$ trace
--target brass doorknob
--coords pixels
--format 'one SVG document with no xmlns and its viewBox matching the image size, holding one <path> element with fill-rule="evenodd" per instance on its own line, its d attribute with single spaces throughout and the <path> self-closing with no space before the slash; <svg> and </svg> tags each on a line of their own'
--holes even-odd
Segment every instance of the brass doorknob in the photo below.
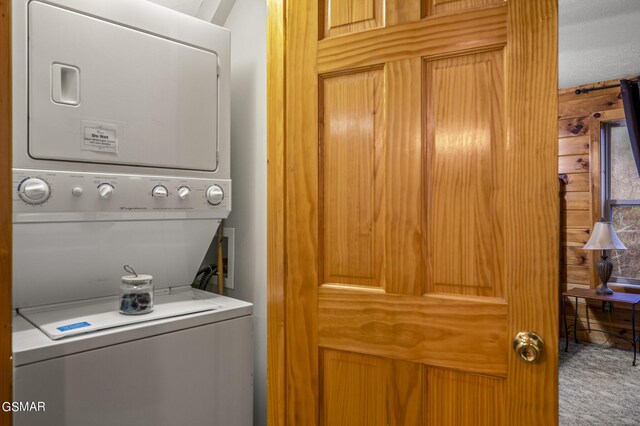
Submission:
<svg viewBox="0 0 640 426">
<path fill-rule="evenodd" d="M 534 332 L 519 332 L 516 336 L 513 342 L 513 346 L 514 350 L 522 361 L 530 363 L 534 363 L 538 361 L 544 349 L 544 340 Z"/>
</svg>

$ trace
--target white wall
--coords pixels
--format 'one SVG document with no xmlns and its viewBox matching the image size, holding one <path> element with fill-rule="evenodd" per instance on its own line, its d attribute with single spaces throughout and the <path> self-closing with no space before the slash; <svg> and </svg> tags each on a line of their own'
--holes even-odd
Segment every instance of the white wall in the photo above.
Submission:
<svg viewBox="0 0 640 426">
<path fill-rule="evenodd" d="M 227 295 L 254 303 L 254 425 L 266 425 L 266 283 L 267 271 L 266 267 L 267 189 L 266 185 L 267 175 L 266 167 L 267 153 L 266 130 L 266 31 L 267 9 L 265 0 L 236 0 L 224 26 L 231 30 L 231 171 L 233 194 L 233 203 L 231 215 L 225 222 L 225 227 L 235 227 L 235 290 L 227 291 Z"/>
</svg>

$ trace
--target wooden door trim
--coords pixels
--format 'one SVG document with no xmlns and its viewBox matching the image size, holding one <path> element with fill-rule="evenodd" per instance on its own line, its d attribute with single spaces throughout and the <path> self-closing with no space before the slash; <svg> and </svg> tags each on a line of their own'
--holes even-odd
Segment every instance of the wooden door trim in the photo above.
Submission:
<svg viewBox="0 0 640 426">
<path fill-rule="evenodd" d="M 318 388 L 319 378 L 318 364 L 317 301 L 317 291 L 319 274 L 318 229 L 319 212 L 314 204 L 318 197 L 318 144 L 309 142 L 318 140 L 318 78 L 316 70 L 319 12 L 312 0 L 293 0 L 285 2 L 284 61 L 284 109 L 283 192 L 277 196 L 284 197 L 284 211 L 283 216 L 284 242 L 283 261 L 285 266 L 283 286 L 285 326 L 284 331 L 285 376 L 284 381 L 286 397 L 285 418 L 287 425 L 319 424 Z"/>
<path fill-rule="evenodd" d="M 285 169 L 284 157 L 285 141 L 285 21 L 286 0 L 268 0 L 267 45 L 267 140 L 268 144 L 267 155 L 267 198 L 268 202 L 267 221 L 268 244 L 267 249 L 268 266 L 267 277 L 267 368 L 268 425 L 286 425 L 285 416 L 286 401 L 285 382 L 286 375 L 285 368 L 285 266 L 284 261 L 285 239 L 284 217 L 285 209 L 284 201 L 285 183 L 284 177 Z"/>
<path fill-rule="evenodd" d="M 0 172 L 2 185 L 0 185 L 0 403 L 7 401 L 12 401 L 12 345 L 11 340 L 12 334 L 12 298 L 11 294 L 12 276 L 12 220 L 11 173 L 11 145 L 12 141 L 11 90 L 11 0 L 0 0 Z M 0 425 L 11 425 L 11 412 L 0 411 Z"/>
</svg>

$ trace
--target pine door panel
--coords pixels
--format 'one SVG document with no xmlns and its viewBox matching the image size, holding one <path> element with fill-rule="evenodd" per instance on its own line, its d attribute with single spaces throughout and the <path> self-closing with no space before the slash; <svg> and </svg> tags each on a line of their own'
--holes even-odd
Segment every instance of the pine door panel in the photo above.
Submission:
<svg viewBox="0 0 640 426">
<path fill-rule="evenodd" d="M 382 26 L 383 18 L 382 13 L 382 0 L 325 0 L 324 7 L 324 36 L 328 37 L 361 31 Z"/>
<path fill-rule="evenodd" d="M 503 273 L 501 257 L 494 254 L 503 251 L 503 167 L 505 143 L 504 132 L 503 53 L 499 50 L 430 61 L 425 62 L 425 123 L 426 141 L 424 162 L 426 166 L 426 230 L 427 264 L 431 272 L 427 282 L 427 292 L 462 294 L 503 297 L 502 281 Z"/>
<path fill-rule="evenodd" d="M 385 209 L 384 188 L 385 179 L 384 164 L 384 115 L 383 100 L 384 76 L 381 69 L 323 78 L 320 89 L 321 102 L 319 127 L 322 133 L 319 144 L 321 184 L 321 210 L 320 227 L 322 231 L 322 242 L 324 282 L 337 282 L 378 287 L 383 287 L 383 258 Z"/>
</svg>

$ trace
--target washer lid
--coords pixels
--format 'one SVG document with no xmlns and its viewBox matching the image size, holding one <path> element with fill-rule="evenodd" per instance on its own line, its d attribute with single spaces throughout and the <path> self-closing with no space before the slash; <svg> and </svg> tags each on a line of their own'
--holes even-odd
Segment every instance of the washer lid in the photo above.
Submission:
<svg viewBox="0 0 640 426">
<path fill-rule="evenodd" d="M 195 299 L 193 293 L 185 292 L 174 294 L 169 294 L 169 288 L 154 294 L 154 310 L 150 313 L 139 315 L 125 315 L 118 312 L 118 297 L 109 297 L 31 308 L 19 309 L 20 314 L 36 326 L 49 337 L 54 340 L 66 337 L 155 320 L 181 316 L 199 312 L 223 309 L 213 298 Z"/>
<path fill-rule="evenodd" d="M 96 349 L 103 347 L 136 341 L 150 337 L 168 333 L 189 331 L 208 330 L 207 326 L 213 326 L 221 322 L 247 320 L 251 322 L 252 307 L 250 303 L 184 286 L 170 288 L 167 295 L 165 289 L 162 293 L 156 292 L 157 301 L 162 304 L 164 300 L 208 300 L 210 304 L 219 305 L 221 309 L 212 310 L 143 322 L 126 326 L 116 327 L 105 329 L 91 333 L 86 333 L 55 340 L 52 339 L 24 318 L 16 313 L 13 318 L 12 325 L 13 329 L 12 338 L 14 368 L 24 365 Z M 24 308 L 20 311 L 36 310 Z M 102 302 L 110 298 L 101 298 Z M 205 332 L 204 336 L 210 335 Z"/>
</svg>

